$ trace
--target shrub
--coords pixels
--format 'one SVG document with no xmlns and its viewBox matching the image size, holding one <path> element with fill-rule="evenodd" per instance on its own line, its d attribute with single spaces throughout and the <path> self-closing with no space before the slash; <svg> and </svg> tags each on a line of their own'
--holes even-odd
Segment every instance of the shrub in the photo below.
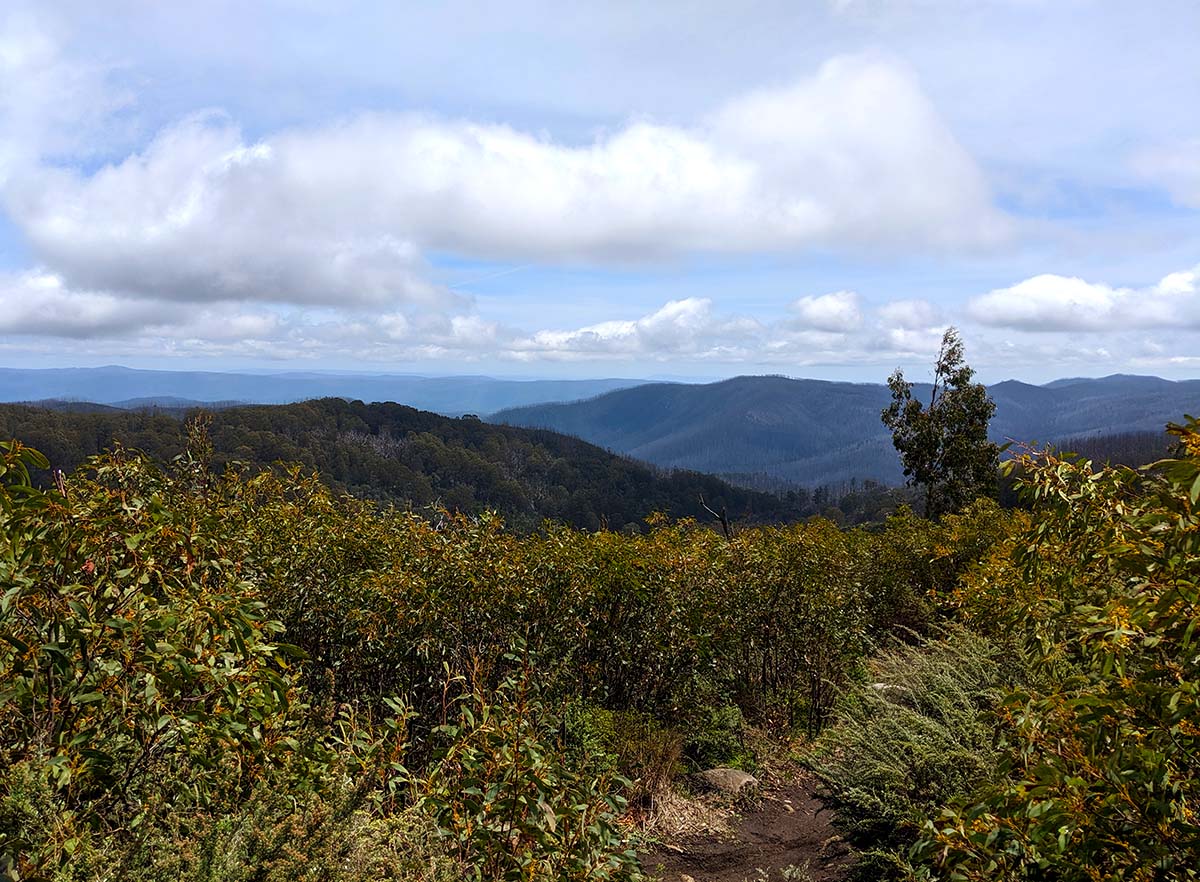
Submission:
<svg viewBox="0 0 1200 882">
<path fill-rule="evenodd" d="M 997 759 L 988 712 L 998 700 L 1006 674 L 1001 650 L 991 642 L 956 627 L 937 640 L 883 651 L 870 662 L 869 681 L 849 690 L 839 704 L 834 723 L 822 735 L 806 759 L 830 795 L 837 812 L 837 823 L 862 852 L 856 868 L 861 879 L 898 877 L 907 846 L 913 842 L 926 819 L 949 800 L 966 793 L 989 775 Z"/>
<path fill-rule="evenodd" d="M 61 831 L 55 839 L 43 828 L 12 823 L 0 830 L 0 854 L 29 874 L 67 860 L 82 830 L 136 826 L 157 806 L 181 800 L 201 804 L 244 787 L 297 745 L 290 707 L 297 698 L 285 646 L 277 642 L 282 630 L 226 555 L 223 526 L 211 515 L 163 504 L 172 488 L 167 478 L 138 460 L 100 464 L 94 481 L 73 483 L 68 493 L 36 491 L 29 486 L 26 464 L 45 465 L 35 454 L 7 442 L 0 447 L 0 505 L 4 515 L 0 549 L 0 729 L 0 763 L 46 783 L 55 794 Z"/>
<path fill-rule="evenodd" d="M 336 495 L 297 468 L 211 470 L 204 432 L 194 426 L 189 448 L 166 469 L 119 448 L 44 493 L 29 486 L 28 469 L 48 464 L 15 442 L 0 449 L 0 762 L 0 857 L 6 872 L 87 878 L 91 867 L 127 860 L 150 871 L 172 855 L 152 843 L 178 839 L 176 874 L 237 873 L 278 846 L 319 868 L 342 848 L 405 849 L 371 837 L 398 819 L 426 818 L 453 859 L 486 873 L 630 875 L 633 871 L 616 817 L 626 809 L 618 793 L 644 807 L 677 770 L 684 745 L 693 763 L 750 765 L 743 728 L 819 731 L 871 645 L 899 623 L 890 582 L 940 591 L 984 551 L 997 523 L 981 511 L 977 542 L 961 555 L 938 552 L 930 526 L 914 520 L 905 528 L 920 540 L 887 554 L 887 536 L 841 530 L 827 521 L 740 532 L 730 540 L 692 522 L 654 521 L 646 534 L 591 533 L 549 525 L 536 535 L 514 535 L 494 516 L 466 517 L 435 509 L 423 517 Z M 571 700 L 589 711 L 582 735 L 544 708 Z M 536 670 L 505 656 L 513 645 L 527 645 Z M 350 812 L 339 794 L 348 777 L 362 797 Z M 587 746 L 590 737 L 607 757 L 607 768 Z"/>
<path fill-rule="evenodd" d="M 167 815 L 158 826 L 153 837 L 141 843 L 121 861 L 121 878 L 133 882 L 291 882 L 295 880 L 319 880 L 323 882 L 374 882 L 379 879 L 400 882 L 458 882 L 466 870 L 446 853 L 424 813 L 411 809 L 384 816 L 364 804 L 362 792 L 344 783 L 329 793 L 296 795 L 260 786 L 237 810 L 223 814 Z"/>
<path fill-rule="evenodd" d="M 1005 738 L 998 779 L 928 827 L 916 853 L 936 872 L 953 879 L 1054 879 L 1058 880 L 1195 878 L 1200 871 L 1200 823 L 1195 812 L 1200 793 L 1200 662 L 1195 642 L 1200 612 L 1200 425 L 1193 420 L 1169 429 L 1181 440 L 1182 456 L 1139 470 L 1111 467 L 1096 472 L 1088 462 L 1041 454 L 1021 458 L 1023 493 L 1035 504 L 1032 526 L 1018 544 L 1013 564 L 1038 602 L 1032 615 L 1013 608 L 1007 620 L 1051 678 L 1048 686 L 1013 692 L 1004 702 Z"/>
<path fill-rule="evenodd" d="M 705 706 L 699 710 L 701 718 L 694 721 L 684 745 L 684 752 L 688 760 L 699 770 L 719 766 L 741 768 L 751 772 L 755 764 L 753 752 L 747 748 L 744 737 L 745 721 L 741 711 L 735 704 Z"/>
<path fill-rule="evenodd" d="M 453 719 L 434 731 L 441 740 L 426 778 L 418 784 L 419 806 L 436 822 L 438 834 L 467 870 L 467 878 L 485 882 L 516 880 L 568 882 L 572 880 L 636 880 L 641 876 L 636 857 L 617 821 L 626 804 L 617 791 L 629 783 L 608 773 L 568 767 L 563 746 L 552 742 L 547 734 L 560 728 L 534 694 L 527 666 L 505 679 L 495 693 L 489 694 L 474 688 L 465 689 L 453 702 Z"/>
<path fill-rule="evenodd" d="M 575 704 L 569 707 L 564 719 L 569 755 L 574 762 L 596 766 L 602 771 L 614 772 L 629 782 L 627 799 L 631 807 L 641 810 L 651 808 L 655 799 L 668 787 L 680 768 L 682 738 L 677 732 L 660 724 L 650 715 L 633 711 L 613 711 L 600 707 Z"/>
</svg>

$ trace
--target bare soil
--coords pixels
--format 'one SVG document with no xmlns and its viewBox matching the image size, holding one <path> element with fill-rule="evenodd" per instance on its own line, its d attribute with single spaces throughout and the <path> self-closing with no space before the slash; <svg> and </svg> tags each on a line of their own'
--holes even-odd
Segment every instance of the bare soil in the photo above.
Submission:
<svg viewBox="0 0 1200 882">
<path fill-rule="evenodd" d="M 756 804 L 746 810 L 730 835 L 703 835 L 686 837 L 675 843 L 660 846 L 642 856 L 643 870 L 667 882 L 765 882 L 785 879 L 781 871 L 789 867 L 807 867 L 807 874 L 794 877 L 805 882 L 842 882 L 846 877 L 852 858 L 849 848 L 832 827 L 832 813 L 815 793 L 815 784 L 806 776 L 793 783 L 775 785 L 764 790 Z"/>
</svg>

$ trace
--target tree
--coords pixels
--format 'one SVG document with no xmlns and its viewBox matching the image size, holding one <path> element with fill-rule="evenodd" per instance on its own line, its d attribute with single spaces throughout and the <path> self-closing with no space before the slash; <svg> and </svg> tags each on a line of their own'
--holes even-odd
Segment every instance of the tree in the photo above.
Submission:
<svg viewBox="0 0 1200 882">
<path fill-rule="evenodd" d="M 912 395 L 912 385 L 898 368 L 888 380 L 894 401 L 881 414 L 882 421 L 893 432 L 893 443 L 899 453 L 908 482 L 925 490 L 925 517 L 933 518 L 957 510 L 981 495 L 992 495 L 995 491 L 1000 448 L 988 440 L 987 427 L 996 407 L 982 384 L 971 382 L 975 371 L 965 362 L 962 340 L 957 330 L 951 326 L 944 334 L 935 367 L 932 393 L 928 408 Z"/>
</svg>

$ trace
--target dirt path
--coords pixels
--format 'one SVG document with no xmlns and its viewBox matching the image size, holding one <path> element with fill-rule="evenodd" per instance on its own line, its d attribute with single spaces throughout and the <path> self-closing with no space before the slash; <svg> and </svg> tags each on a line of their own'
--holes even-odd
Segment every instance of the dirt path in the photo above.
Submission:
<svg viewBox="0 0 1200 882">
<path fill-rule="evenodd" d="M 783 870 L 788 867 L 807 867 L 808 875 L 795 875 L 796 882 L 840 882 L 845 879 L 850 857 L 848 848 L 831 826 L 831 813 L 815 794 L 811 781 L 803 780 L 795 784 L 779 786 L 765 791 L 760 805 L 744 814 L 732 835 L 724 838 L 699 836 L 687 838 L 670 847 L 661 847 L 643 856 L 642 861 L 645 870 L 667 882 L 764 882 L 784 879 Z"/>
</svg>

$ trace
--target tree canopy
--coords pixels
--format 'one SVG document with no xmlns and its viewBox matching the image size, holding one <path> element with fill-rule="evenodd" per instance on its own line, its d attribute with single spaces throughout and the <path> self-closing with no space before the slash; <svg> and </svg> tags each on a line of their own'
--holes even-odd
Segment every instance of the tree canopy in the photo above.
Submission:
<svg viewBox="0 0 1200 882">
<path fill-rule="evenodd" d="M 935 517 L 959 509 L 980 495 L 991 495 L 995 489 L 1000 448 L 988 439 L 988 424 L 996 408 L 983 384 L 972 382 L 974 371 L 965 361 L 963 342 L 956 328 L 950 327 L 944 334 L 935 367 L 933 387 L 928 408 L 912 395 L 912 384 L 906 380 L 902 371 L 898 368 L 887 381 L 894 400 L 881 414 L 883 422 L 893 432 L 893 443 L 900 456 L 908 483 L 924 488 L 926 517 Z"/>
</svg>

